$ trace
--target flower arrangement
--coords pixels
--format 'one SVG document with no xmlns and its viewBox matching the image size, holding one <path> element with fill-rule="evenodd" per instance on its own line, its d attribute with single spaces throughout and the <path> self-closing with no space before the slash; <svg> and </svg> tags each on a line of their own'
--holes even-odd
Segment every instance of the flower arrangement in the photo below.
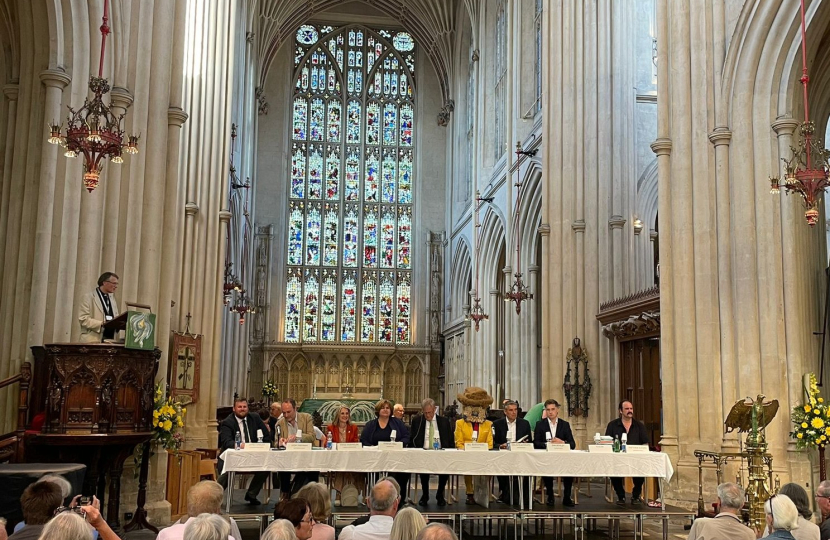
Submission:
<svg viewBox="0 0 830 540">
<path fill-rule="evenodd" d="M 278 392 L 277 386 L 273 380 L 269 380 L 264 383 L 262 390 L 262 395 L 266 398 L 271 398 L 277 396 Z"/>
<path fill-rule="evenodd" d="M 796 441 L 797 449 L 824 447 L 830 443 L 830 411 L 820 395 L 815 374 L 809 373 L 809 386 L 804 388 L 805 394 L 805 400 L 803 404 L 798 405 L 793 408 L 791 417 L 793 424 L 793 430 L 790 434 Z"/>
<path fill-rule="evenodd" d="M 182 434 L 177 431 L 184 426 L 184 417 L 187 409 L 183 407 L 171 397 L 166 396 L 161 383 L 157 383 L 154 398 L 153 425 L 153 435 L 152 440 L 159 442 L 161 446 L 168 450 L 178 450 L 181 446 L 184 440 Z"/>
</svg>

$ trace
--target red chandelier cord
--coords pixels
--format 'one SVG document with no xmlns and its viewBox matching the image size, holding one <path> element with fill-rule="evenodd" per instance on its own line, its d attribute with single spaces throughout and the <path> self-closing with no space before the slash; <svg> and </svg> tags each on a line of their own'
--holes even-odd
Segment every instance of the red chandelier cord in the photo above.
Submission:
<svg viewBox="0 0 830 540">
<path fill-rule="evenodd" d="M 104 12 L 102 20 L 102 24 L 100 28 L 102 36 L 101 52 L 100 59 L 99 68 L 99 72 L 98 77 L 103 78 L 104 57 L 105 51 L 106 37 L 110 32 L 110 28 L 108 25 L 108 0 L 104 0 Z"/>
<path fill-rule="evenodd" d="M 802 76 L 800 80 L 803 86 L 804 116 L 805 125 L 809 120 L 808 89 L 808 84 L 809 80 L 807 64 L 806 33 L 806 27 L 805 4 L 804 0 L 800 0 L 801 32 L 802 41 L 801 45 L 802 51 Z M 811 167 L 811 135 L 809 132 L 804 134 L 806 151 L 806 167 L 809 171 Z"/>
</svg>

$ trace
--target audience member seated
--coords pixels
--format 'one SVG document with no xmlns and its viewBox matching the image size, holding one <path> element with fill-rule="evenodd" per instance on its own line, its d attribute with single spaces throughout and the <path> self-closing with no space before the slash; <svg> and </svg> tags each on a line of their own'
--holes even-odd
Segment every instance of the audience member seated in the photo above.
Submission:
<svg viewBox="0 0 830 540">
<path fill-rule="evenodd" d="M 390 482 L 394 486 L 397 493 L 399 494 L 398 499 L 398 508 L 401 508 L 400 486 L 395 478 L 391 476 L 385 476 L 378 479 L 378 482 L 385 480 Z M 351 525 L 358 526 L 369 522 L 369 515 L 364 515 L 352 521 Z"/>
<path fill-rule="evenodd" d="M 399 502 L 398 493 L 393 484 L 388 480 L 381 480 L 373 486 L 367 501 L 370 511 L 370 516 L 368 522 L 357 526 L 351 525 L 344 527 L 339 536 L 339 540 L 388 540 L 390 535 Z"/>
<path fill-rule="evenodd" d="M 394 518 L 392 528 L 390 533 L 389 540 L 415 540 L 419 532 L 426 526 L 426 522 L 423 516 L 419 511 L 412 507 L 401 509 Z"/>
<path fill-rule="evenodd" d="M 61 505 L 63 500 L 61 488 L 55 482 L 37 482 L 28 486 L 21 497 L 21 504 L 25 525 L 9 537 L 12 540 L 35 540 L 39 538 L 45 526 L 53 516 L 55 512 Z"/>
<path fill-rule="evenodd" d="M 291 522 L 285 519 L 279 519 L 272 522 L 267 528 L 260 538 L 260 540 L 297 540 L 297 538 L 294 527 Z"/>
<path fill-rule="evenodd" d="M 217 514 L 208 513 L 204 513 L 189 519 L 187 524 L 184 529 L 183 537 L 189 540 L 224 540 L 230 537 L 230 524 Z"/>
<path fill-rule="evenodd" d="M 294 497 L 306 500 L 311 510 L 315 523 L 311 537 L 312 540 L 335 540 L 335 529 L 328 522 L 331 512 L 331 499 L 329 490 L 324 484 L 317 482 L 312 482 L 302 487 Z"/>
<path fill-rule="evenodd" d="M 66 508 L 66 511 L 60 512 L 44 526 L 40 536 L 40 540 L 92 540 L 93 532 L 97 532 L 102 540 L 121 540 L 109 526 L 96 508 L 91 505 L 80 507 L 83 514 Z"/>
<path fill-rule="evenodd" d="M 205 480 L 191 486 L 187 493 L 187 514 L 174 524 L 158 532 L 157 540 L 182 540 L 187 526 L 191 520 L 202 514 L 213 514 L 220 515 L 223 496 L 223 488 L 218 482 Z M 241 540 L 241 534 L 235 521 L 231 518 L 227 518 L 231 532 L 229 534 L 234 540 Z"/>
<path fill-rule="evenodd" d="M 416 540 L 458 540 L 457 536 L 451 527 L 443 523 L 434 522 L 429 524 L 423 529 L 421 531 L 416 538 Z"/>
<path fill-rule="evenodd" d="M 816 499 L 819 512 L 819 517 L 821 536 L 821 540 L 830 540 L 830 480 L 825 480 L 820 483 L 816 490 Z"/>
<path fill-rule="evenodd" d="M 39 478 L 36 482 L 52 482 L 56 484 L 60 487 L 63 505 L 66 501 L 66 500 L 71 494 L 72 487 L 68 480 L 61 476 L 57 475 L 48 474 Z M 13 532 L 16 532 L 25 526 L 26 522 L 22 521 L 15 525 Z M 74 498 L 70 504 L 70 508 L 77 505 L 77 501 L 80 497 L 80 494 Z M 97 537 L 97 532 L 95 536 Z"/>
<path fill-rule="evenodd" d="M 755 532 L 744 525 L 740 516 L 740 511 L 744 504 L 745 498 L 745 492 L 740 486 L 734 483 L 723 483 L 717 486 L 719 513 L 715 518 L 695 518 L 689 533 L 688 540 L 706 540 L 716 538 L 727 538 L 737 540 L 753 540 L 756 536 Z"/>
<path fill-rule="evenodd" d="M 315 520 L 308 501 L 299 497 L 289 500 L 282 499 L 275 508 L 274 513 L 275 520 L 283 519 L 287 520 L 293 525 L 295 534 L 298 540 L 309 540 L 312 536 Z"/>
<path fill-rule="evenodd" d="M 788 483 L 779 488 L 779 494 L 788 496 L 795 505 L 799 514 L 798 521 L 798 527 L 790 532 L 797 540 L 820 540 L 820 527 L 811 521 L 812 513 L 809 497 L 804 488 L 797 484 L 793 483 Z M 768 537 L 769 530 L 765 529 L 763 537 Z"/>
<path fill-rule="evenodd" d="M 789 497 L 785 495 L 778 494 L 772 496 L 765 502 L 764 507 L 766 522 L 766 527 L 770 532 L 767 538 L 772 538 L 784 540 L 794 540 L 794 536 L 790 532 L 798 527 L 798 511 L 795 505 Z"/>
</svg>

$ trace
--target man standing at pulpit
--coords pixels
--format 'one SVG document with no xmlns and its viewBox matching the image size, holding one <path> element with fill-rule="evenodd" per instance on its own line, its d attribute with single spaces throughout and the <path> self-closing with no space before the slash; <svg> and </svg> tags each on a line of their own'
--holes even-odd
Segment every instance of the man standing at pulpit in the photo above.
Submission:
<svg viewBox="0 0 830 540">
<path fill-rule="evenodd" d="M 100 342 L 104 339 L 114 339 L 115 331 L 102 328 L 104 324 L 112 320 L 120 314 L 114 295 L 119 283 L 119 277 L 113 272 L 104 272 L 98 279 L 98 288 L 82 297 L 79 312 L 79 321 L 81 329 L 80 341 L 86 343 Z"/>
</svg>

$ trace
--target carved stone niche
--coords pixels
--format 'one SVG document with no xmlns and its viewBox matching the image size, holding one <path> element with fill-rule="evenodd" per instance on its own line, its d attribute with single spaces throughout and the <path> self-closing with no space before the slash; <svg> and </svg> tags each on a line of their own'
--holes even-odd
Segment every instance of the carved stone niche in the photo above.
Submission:
<svg viewBox="0 0 830 540">
<path fill-rule="evenodd" d="M 660 288 L 656 286 L 633 294 L 601 304 L 599 313 L 596 317 L 602 325 L 603 335 L 610 339 L 616 339 L 620 341 L 658 336 L 660 335 Z"/>
</svg>

